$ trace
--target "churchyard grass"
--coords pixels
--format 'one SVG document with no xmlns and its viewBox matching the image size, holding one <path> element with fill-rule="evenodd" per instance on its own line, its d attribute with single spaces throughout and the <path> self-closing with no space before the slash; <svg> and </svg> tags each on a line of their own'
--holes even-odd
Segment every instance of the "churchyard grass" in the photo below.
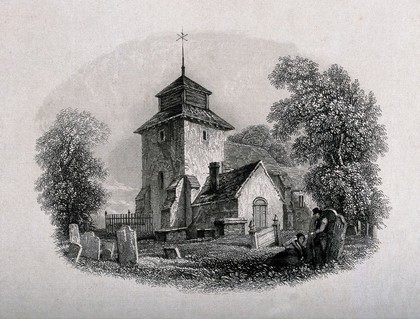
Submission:
<svg viewBox="0 0 420 319">
<path fill-rule="evenodd" d="M 352 269 L 354 265 L 366 259 L 376 251 L 378 244 L 375 240 L 359 236 L 347 236 L 342 258 L 337 262 L 333 262 L 320 269 L 314 269 L 308 265 L 278 268 L 268 265 L 268 259 L 273 256 L 279 251 L 279 247 L 270 247 L 259 249 L 249 249 L 249 237 L 224 237 L 216 239 L 204 239 L 192 240 L 176 243 L 164 243 L 151 240 L 142 240 L 138 242 L 139 262 L 135 265 L 120 265 L 116 260 L 106 261 L 80 257 L 76 267 L 86 272 L 121 277 L 127 279 L 134 279 L 140 283 L 155 286 L 172 286 L 185 291 L 201 291 L 214 292 L 270 289 L 280 285 L 295 285 L 313 279 Z M 181 259 L 165 259 L 163 247 L 178 247 L 182 257 Z M 98 232 L 99 236 L 103 236 L 103 241 L 113 241 L 113 239 Z M 65 252 L 65 244 L 61 250 Z"/>
</svg>

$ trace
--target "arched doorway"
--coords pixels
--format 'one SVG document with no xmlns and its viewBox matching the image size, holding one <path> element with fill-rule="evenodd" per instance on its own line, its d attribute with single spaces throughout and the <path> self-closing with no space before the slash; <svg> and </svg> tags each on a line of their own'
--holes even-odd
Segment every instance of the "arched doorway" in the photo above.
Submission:
<svg viewBox="0 0 420 319">
<path fill-rule="evenodd" d="M 254 200 L 253 205 L 253 216 L 254 224 L 257 229 L 259 229 L 267 227 L 267 202 L 264 198 L 260 197 L 259 197 Z"/>
</svg>

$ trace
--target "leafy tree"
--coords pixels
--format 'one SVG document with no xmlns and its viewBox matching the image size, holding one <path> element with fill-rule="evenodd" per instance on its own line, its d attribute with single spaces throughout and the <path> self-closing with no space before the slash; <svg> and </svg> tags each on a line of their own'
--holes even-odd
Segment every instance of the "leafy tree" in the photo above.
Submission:
<svg viewBox="0 0 420 319">
<path fill-rule="evenodd" d="M 321 206 L 332 206 L 350 219 L 374 218 L 376 223 L 382 223 L 383 218 L 387 217 L 389 210 L 386 197 L 376 189 L 382 183 L 378 176 L 379 168 L 374 162 L 387 151 L 385 127 L 378 123 L 381 111 L 372 92 L 366 93 L 361 89 L 358 80 L 352 81 L 347 72 L 339 65 L 332 65 L 322 73 L 315 62 L 300 57 L 292 58 L 288 56 L 279 58 L 279 62 L 269 77 L 272 85 L 279 89 L 286 89 L 291 93 L 289 97 L 274 103 L 268 116 L 269 122 L 274 122 L 272 133 L 275 138 L 285 142 L 294 137 L 291 156 L 299 163 L 309 163 L 311 167 L 305 179 L 307 189 Z"/>
<path fill-rule="evenodd" d="M 77 223 L 82 231 L 93 229 L 93 221 L 91 214 L 97 212 L 105 202 L 107 194 L 101 184 L 104 180 L 107 174 L 102 161 L 93 155 L 93 148 L 107 140 L 110 132 L 106 124 L 100 122 L 87 112 L 80 112 L 69 107 L 60 112 L 52 126 L 41 137 L 37 139 L 36 146 L 37 153 L 36 160 L 43 172 L 36 182 L 36 190 L 40 193 L 38 200 L 45 212 L 51 215 L 51 222 L 64 234 L 68 234 L 68 226 L 72 223 Z"/>
<path fill-rule="evenodd" d="M 264 149 L 279 163 L 285 166 L 291 166 L 294 164 L 289 155 L 288 143 L 282 143 L 274 139 L 270 132 L 269 126 L 265 125 L 252 125 L 237 133 L 229 136 L 228 140 L 232 142 L 260 147 Z"/>
</svg>

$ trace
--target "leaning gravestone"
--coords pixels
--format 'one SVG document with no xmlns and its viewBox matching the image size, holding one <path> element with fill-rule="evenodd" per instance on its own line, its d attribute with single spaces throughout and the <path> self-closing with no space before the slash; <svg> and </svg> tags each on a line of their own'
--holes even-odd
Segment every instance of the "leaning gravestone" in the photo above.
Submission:
<svg viewBox="0 0 420 319">
<path fill-rule="evenodd" d="M 69 227 L 69 237 L 70 243 L 75 243 L 80 244 L 80 238 L 79 229 L 77 224 L 70 224 Z"/>
<path fill-rule="evenodd" d="M 80 241 L 83 248 L 82 252 L 82 256 L 94 259 L 99 260 L 100 256 L 100 238 L 95 235 L 94 232 L 87 232 L 83 234 L 82 234 L 80 238 Z"/>
<path fill-rule="evenodd" d="M 118 253 L 119 257 L 118 257 L 120 264 L 125 264 L 132 263 L 134 264 L 138 263 L 138 257 L 137 240 L 136 231 L 131 229 L 130 226 L 123 225 L 117 232 L 117 241 Z"/>
<path fill-rule="evenodd" d="M 339 214 L 336 214 L 336 219 L 334 224 L 332 240 L 331 239 L 331 244 L 327 253 L 328 259 L 329 260 L 336 260 L 340 257 L 341 257 L 344 247 L 345 239 L 346 234 L 347 224 L 343 216 Z"/>
<path fill-rule="evenodd" d="M 81 254 L 83 249 L 81 245 L 79 243 L 75 243 L 71 242 L 69 246 L 69 250 L 67 256 L 70 258 L 75 259 L 75 263 L 77 263 Z"/>
<path fill-rule="evenodd" d="M 103 247 L 101 255 L 101 259 L 104 260 L 112 260 L 114 259 L 115 243 L 113 242 L 103 242 Z"/>
<path fill-rule="evenodd" d="M 168 259 L 174 259 L 181 258 L 181 256 L 178 247 L 164 247 L 163 250 L 164 248 L 165 257 Z"/>
</svg>

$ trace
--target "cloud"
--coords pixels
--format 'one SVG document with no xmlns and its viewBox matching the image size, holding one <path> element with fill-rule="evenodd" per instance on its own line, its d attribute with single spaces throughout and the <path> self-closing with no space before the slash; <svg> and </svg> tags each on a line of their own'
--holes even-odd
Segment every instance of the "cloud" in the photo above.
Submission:
<svg viewBox="0 0 420 319">
<path fill-rule="evenodd" d="M 126 185 L 122 183 L 115 180 L 116 179 L 112 179 L 105 182 L 104 187 L 109 191 L 122 191 L 131 192 L 136 191 L 136 189 L 132 187 Z"/>
</svg>

